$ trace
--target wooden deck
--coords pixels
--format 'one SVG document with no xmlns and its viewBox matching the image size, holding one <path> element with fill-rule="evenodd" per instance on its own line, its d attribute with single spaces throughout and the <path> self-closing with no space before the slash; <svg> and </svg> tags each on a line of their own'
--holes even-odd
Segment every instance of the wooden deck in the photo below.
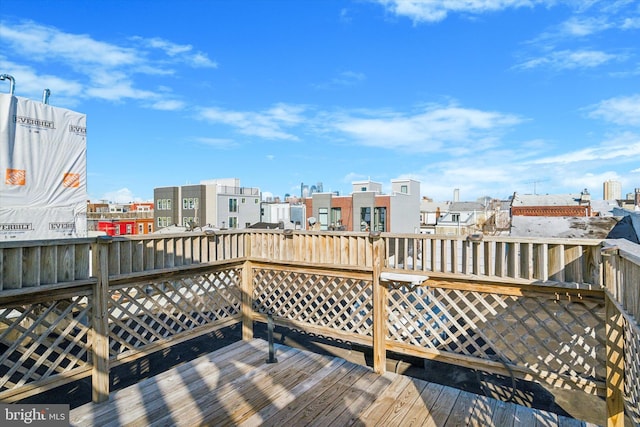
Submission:
<svg viewBox="0 0 640 427">
<path fill-rule="evenodd" d="M 99 404 L 89 403 L 71 411 L 70 421 L 73 426 L 128 426 L 265 425 L 280 426 L 307 425 L 328 426 L 360 425 L 489 426 L 587 426 L 591 424 L 514 404 L 507 403 L 421 380 L 390 373 L 376 375 L 371 369 L 334 357 L 324 356 L 276 344 L 277 363 L 267 365 L 268 345 L 264 340 L 255 340 L 236 343 L 111 394 L 108 402 Z"/>
</svg>

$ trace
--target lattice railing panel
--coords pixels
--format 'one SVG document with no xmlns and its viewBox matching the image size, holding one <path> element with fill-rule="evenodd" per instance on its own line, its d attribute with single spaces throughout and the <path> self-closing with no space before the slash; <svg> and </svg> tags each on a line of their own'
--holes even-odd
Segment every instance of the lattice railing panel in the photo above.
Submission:
<svg viewBox="0 0 640 427">
<path fill-rule="evenodd" d="M 127 351 L 141 348 L 147 345 L 199 327 L 204 326 L 239 315 L 241 298 L 240 289 L 241 269 L 236 268 L 209 273 L 202 273 L 193 276 L 134 285 L 111 291 L 111 299 L 109 303 L 110 353 L 112 357 Z"/>
<path fill-rule="evenodd" d="M 595 380 L 604 380 L 605 368 L 604 303 L 589 301 L 574 302 L 549 298 L 502 295 L 459 290 L 419 287 L 411 288 L 398 285 L 389 288 L 388 323 L 389 338 L 417 346 L 469 356 L 501 361 L 526 368 L 539 373 L 555 373 Z"/>
<path fill-rule="evenodd" d="M 275 316 L 319 326 L 371 336 L 372 321 L 371 316 L 371 281 L 321 274 L 265 269 L 254 269 L 254 279 L 253 310 L 262 313 L 272 312 Z"/>
<path fill-rule="evenodd" d="M 90 307 L 86 297 L 73 297 L 75 298 L 14 307 L 0 310 L 0 345 L 2 349 L 0 357 L 0 392 L 21 387 L 35 381 L 44 380 L 57 374 L 61 374 L 88 365 L 90 345 L 88 339 L 89 331 L 86 320 L 90 318 Z"/>
<path fill-rule="evenodd" d="M 624 326 L 625 344 L 625 369 L 624 367 L 625 377 L 625 404 L 629 417 L 632 419 L 636 426 L 640 426 L 640 333 L 637 327 L 629 323 L 629 320 L 625 320 Z"/>
</svg>

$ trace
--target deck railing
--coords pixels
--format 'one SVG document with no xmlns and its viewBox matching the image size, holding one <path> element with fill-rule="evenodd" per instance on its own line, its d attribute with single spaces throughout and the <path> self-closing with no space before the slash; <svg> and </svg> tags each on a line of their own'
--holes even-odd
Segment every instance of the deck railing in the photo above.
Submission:
<svg viewBox="0 0 640 427">
<path fill-rule="evenodd" d="M 451 363 L 607 397 L 609 422 L 619 424 L 625 407 L 629 417 L 638 424 L 640 395 L 640 335 L 637 321 L 640 268 L 636 248 L 590 240 L 560 239 L 525 239 L 353 233 L 260 231 L 250 230 L 238 232 L 192 233 L 43 242 L 0 243 L 0 343 L 1 401 L 15 401 L 90 375 L 96 402 L 108 398 L 110 369 L 171 345 L 242 321 L 244 338 L 251 338 L 253 321 L 264 322 L 271 313 L 277 324 L 373 348 L 375 371 L 384 372 L 387 351 Z M 522 405 L 529 403 L 526 396 L 520 396 Z"/>
</svg>

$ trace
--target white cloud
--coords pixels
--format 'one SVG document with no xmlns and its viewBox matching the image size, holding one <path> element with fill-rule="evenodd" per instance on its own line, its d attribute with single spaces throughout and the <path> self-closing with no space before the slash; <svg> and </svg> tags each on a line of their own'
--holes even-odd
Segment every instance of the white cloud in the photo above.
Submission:
<svg viewBox="0 0 640 427">
<path fill-rule="evenodd" d="M 185 103 L 181 101 L 175 100 L 162 100 L 151 104 L 151 108 L 158 110 L 167 111 L 174 111 L 183 109 L 185 107 Z"/>
<path fill-rule="evenodd" d="M 583 37 L 604 31 L 612 26 L 605 17 L 591 17 L 573 16 L 560 25 L 560 33 L 563 35 L 573 37 Z"/>
<path fill-rule="evenodd" d="M 113 203 L 120 203 L 139 202 L 143 201 L 142 199 L 133 195 L 132 191 L 125 187 L 121 189 L 108 192 L 103 195 L 99 200 L 106 200 Z"/>
<path fill-rule="evenodd" d="M 366 75 L 363 73 L 351 71 L 345 71 L 340 73 L 329 81 L 324 83 L 320 83 L 313 86 L 319 89 L 329 89 L 339 87 L 344 87 L 353 86 L 362 82 L 366 79 Z"/>
<path fill-rule="evenodd" d="M 605 100 L 596 105 L 590 115 L 591 117 L 603 119 L 610 122 L 621 125 L 640 126 L 640 94 L 618 97 Z"/>
<path fill-rule="evenodd" d="M 513 115 L 451 106 L 431 106 L 424 111 L 413 114 L 393 113 L 370 113 L 368 117 L 357 117 L 354 113 L 335 117 L 327 125 L 355 140 L 362 145 L 419 152 L 452 151 L 463 149 L 472 142 L 475 150 L 491 146 L 506 129 L 519 123 L 523 120 Z"/>
<path fill-rule="evenodd" d="M 407 17 L 415 22 L 438 22 L 444 20 L 449 13 L 455 13 L 480 14 L 514 8 L 527 7 L 532 7 L 538 4 L 549 5 L 556 3 L 552 0 L 449 0 L 445 1 L 405 0 L 372 0 L 384 6 L 387 11 L 399 16 Z"/>
<path fill-rule="evenodd" d="M 554 52 L 548 55 L 528 60 L 518 65 L 516 68 L 527 69 L 531 69 L 541 67 L 546 67 L 554 69 L 563 70 L 581 68 L 592 68 L 597 67 L 611 61 L 617 60 L 620 61 L 627 58 L 623 55 L 617 55 L 595 50 L 563 50 Z"/>
<path fill-rule="evenodd" d="M 140 37 L 132 37 L 133 40 L 141 42 L 143 45 L 161 50 L 171 57 L 196 67 L 217 68 L 217 63 L 209 59 L 204 52 L 193 52 L 193 46 L 189 45 L 181 45 L 159 38 L 153 38 L 147 39 Z"/>
<path fill-rule="evenodd" d="M 202 52 L 194 52 L 191 45 L 179 45 L 159 38 L 145 39 L 137 37 L 127 40 L 130 45 L 117 44 L 96 40 L 89 35 L 67 33 L 55 28 L 26 21 L 16 24 L 0 23 L 0 41 L 3 45 L 5 54 L 24 58 L 23 62 L 46 63 L 50 69 L 61 68 L 67 70 L 65 80 L 70 83 L 64 83 L 62 79 L 50 78 L 53 93 L 63 92 L 70 97 L 82 98 L 93 97 L 113 101 L 119 101 L 123 99 L 153 100 L 157 103 L 146 104 L 153 108 L 166 109 L 180 108 L 177 101 L 164 100 L 154 89 L 143 88 L 135 79 L 138 75 L 173 75 L 177 72 L 169 67 L 182 63 L 192 67 L 206 67 L 215 68 L 216 64 Z M 37 78 L 37 84 L 42 85 L 42 76 L 36 76 L 25 64 L 21 67 L 8 68 L 17 75 L 19 71 L 21 81 Z M 158 56 L 158 50 L 166 55 Z"/>
<path fill-rule="evenodd" d="M 213 147 L 219 149 L 226 149 L 236 147 L 239 145 L 234 141 L 232 139 L 222 138 L 198 137 L 200 138 L 195 138 L 195 141 L 201 144 Z"/>
<path fill-rule="evenodd" d="M 640 135 L 630 133 L 626 133 L 617 136 L 608 141 L 606 141 L 600 145 L 566 153 L 555 156 L 551 156 L 534 160 L 529 163 L 535 164 L 557 164 L 564 165 L 572 163 L 612 160 L 617 159 L 623 161 L 632 161 L 635 159 L 640 160 Z"/>
<path fill-rule="evenodd" d="M 214 107 L 202 109 L 200 113 L 201 118 L 212 123 L 220 123 L 233 127 L 242 134 L 255 136 L 268 139 L 298 140 L 297 136 L 285 129 L 298 125 L 305 120 L 302 114 L 304 107 L 284 104 L 275 104 L 271 109 L 260 112 L 234 111 L 221 109 Z"/>
</svg>

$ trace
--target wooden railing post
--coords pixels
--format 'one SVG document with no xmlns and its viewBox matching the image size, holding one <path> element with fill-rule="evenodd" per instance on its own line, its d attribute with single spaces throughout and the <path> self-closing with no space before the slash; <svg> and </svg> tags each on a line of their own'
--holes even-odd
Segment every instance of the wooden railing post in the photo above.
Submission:
<svg viewBox="0 0 640 427">
<path fill-rule="evenodd" d="M 108 314 L 109 282 L 109 249 L 112 238 L 108 236 L 102 236 L 97 238 L 97 243 L 95 247 L 97 255 L 93 259 L 97 262 L 94 266 L 97 280 L 93 296 L 92 329 L 92 400 L 96 403 L 107 401 L 109 398 L 109 337 Z"/>
<path fill-rule="evenodd" d="M 624 333 L 623 324 L 624 320 L 621 312 L 612 299 L 612 295 L 607 291 L 605 291 L 606 351 L 606 393 L 607 427 L 624 427 L 624 367 L 625 363 L 624 356 Z"/>
<path fill-rule="evenodd" d="M 245 252 L 245 261 L 242 268 L 241 287 L 241 308 L 242 330 L 242 340 L 247 341 L 253 339 L 253 315 L 252 311 L 253 301 L 253 276 L 251 258 L 251 233 L 245 233 L 245 240 L 244 244 Z"/>
<path fill-rule="evenodd" d="M 384 239 L 380 238 L 379 234 L 371 233 L 369 241 L 372 243 L 373 263 L 372 293 L 373 301 L 373 361 L 374 373 L 383 374 L 386 370 L 386 346 L 387 324 L 386 314 L 387 298 L 387 291 L 386 286 L 381 284 L 380 278 L 384 261 L 385 248 L 384 247 Z"/>
</svg>

